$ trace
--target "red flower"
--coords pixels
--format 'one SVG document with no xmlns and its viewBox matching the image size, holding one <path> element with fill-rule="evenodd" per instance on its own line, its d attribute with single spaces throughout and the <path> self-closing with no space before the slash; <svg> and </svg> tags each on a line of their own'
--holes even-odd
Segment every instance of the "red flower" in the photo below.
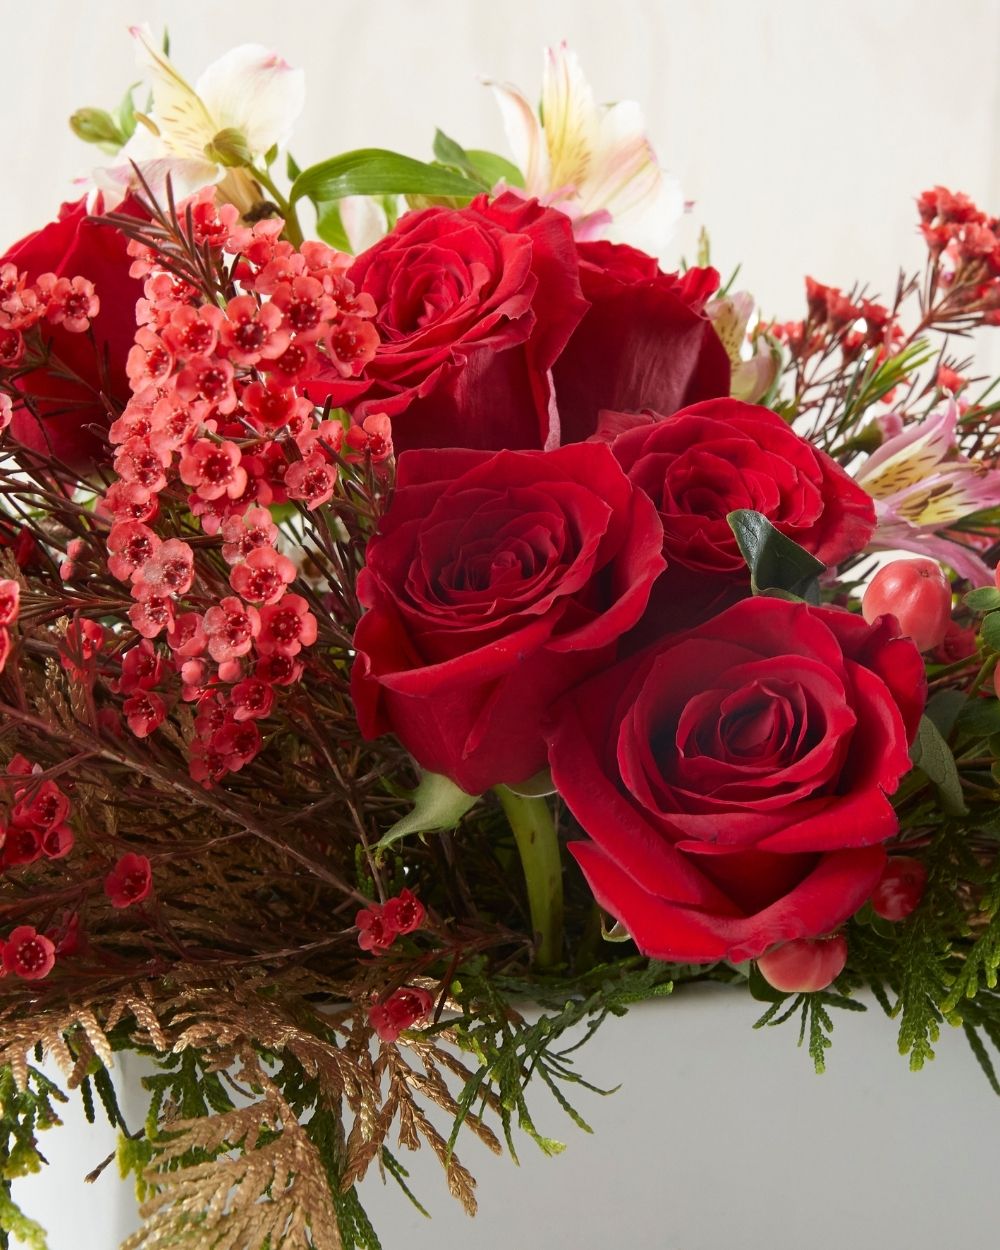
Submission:
<svg viewBox="0 0 1000 1250">
<path fill-rule="evenodd" d="M 657 506 L 664 526 L 664 549 L 669 563 L 710 574 L 736 575 L 746 581 L 746 566 L 726 517 L 732 510 L 751 509 L 763 514 L 774 526 L 829 566 L 863 549 L 875 529 L 873 500 L 829 457 L 814 448 L 771 410 L 730 399 L 715 399 L 686 408 L 664 419 L 654 414 L 619 435 L 611 447 L 632 482 L 647 492 Z M 631 419 L 621 414 L 607 414 L 623 423 Z"/>
<path fill-rule="evenodd" d="M 56 376 L 46 367 L 33 370 L 17 380 L 21 392 L 34 397 L 37 417 L 22 406 L 15 411 L 11 431 L 15 439 L 41 452 L 49 451 L 64 464 L 85 469 L 104 459 L 102 440 L 92 427 L 107 428 L 110 418 L 101 392 L 121 408 L 130 394 L 125 368 L 135 333 L 135 306 L 142 293 L 142 284 L 130 277 L 126 239 L 116 230 L 89 220 L 85 200 L 64 204 L 56 221 L 16 243 L 0 261 L 12 263 L 32 280 L 47 272 L 59 277 L 81 277 L 92 282 L 101 307 L 90 328 L 93 335 L 71 331 L 72 315 L 61 324 L 44 326 L 43 337 L 51 342 L 51 351 L 75 377 L 71 380 Z M 145 217 L 137 202 L 129 198 L 116 211 Z"/>
<path fill-rule="evenodd" d="M 4 970 L 26 980 L 41 980 L 50 973 L 55 963 L 55 945 L 47 936 L 40 934 L 32 926 L 19 926 L 13 930 L 3 945 L 2 957 Z"/>
<path fill-rule="evenodd" d="M 420 928 L 425 918 L 425 909 L 417 897 L 408 889 L 403 889 L 400 894 L 388 900 L 382 906 L 376 905 L 358 912 L 355 922 L 359 932 L 358 942 L 361 949 L 381 951 L 390 947 L 398 936 L 413 932 Z"/>
<path fill-rule="evenodd" d="M 621 920 L 643 952 L 664 959 L 700 962 L 753 958 L 780 941 L 830 933 L 869 897 L 885 863 L 884 841 L 896 832 L 897 820 L 888 798 L 910 766 L 908 749 L 924 703 L 925 681 L 920 654 L 887 617 L 872 627 L 847 612 L 761 597 L 743 601 L 702 626 L 647 649 L 572 691 L 556 709 L 550 731 L 550 758 L 555 785 L 592 841 L 570 845 L 600 904 Z"/>
<path fill-rule="evenodd" d="M 367 951 L 380 951 L 390 948 L 397 934 L 385 921 L 384 912 L 381 907 L 374 907 L 359 910 L 355 918 L 355 924 L 358 929 L 358 944 L 361 949 Z"/>
<path fill-rule="evenodd" d="M 114 908 L 122 909 L 144 900 L 150 894 L 152 887 L 152 876 L 150 860 L 145 856 L 128 852 L 117 861 L 114 868 L 105 878 L 104 889 Z"/>
<path fill-rule="evenodd" d="M 124 701 L 123 710 L 131 732 L 140 738 L 145 738 L 155 731 L 164 720 L 166 713 L 164 702 L 158 695 L 146 690 L 140 690 Z"/>
<path fill-rule="evenodd" d="M 9 626 L 17 620 L 19 609 L 20 586 L 17 581 L 10 579 L 0 579 L 0 626 Z"/>
<path fill-rule="evenodd" d="M 412 1027 L 426 1017 L 433 1008 L 435 998 L 427 991 L 418 987 L 405 986 L 395 990 L 384 1002 L 375 1001 L 369 1009 L 369 1021 L 380 1039 L 385 1042 L 395 1042 L 401 1032 Z"/>
<path fill-rule="evenodd" d="M 360 726 L 367 737 L 393 731 L 424 768 L 447 775 L 469 793 L 479 793 L 496 783 L 524 781 L 545 765 L 545 749 L 539 721 L 558 695 L 613 659 L 618 638 L 635 624 L 645 608 L 652 583 L 663 567 L 662 529 L 649 498 L 632 488 L 607 447 L 578 445 L 547 452 L 428 451 L 403 453 L 394 495 L 358 581 L 359 599 L 368 610 L 357 627 L 352 687 Z"/>
<path fill-rule="evenodd" d="M 562 213 L 506 193 L 491 201 L 483 195 L 461 210 L 436 207 L 404 215 L 388 235 L 356 258 L 347 274 L 358 293 L 373 298 L 378 310 L 373 321 L 382 341 L 360 380 L 319 380 L 310 385 L 310 395 L 321 404 L 329 393 L 335 405 L 350 404 L 357 421 L 377 411 L 392 417 L 395 448 L 450 446 L 487 448 L 544 446 L 549 435 L 551 394 L 546 376 L 587 307 L 581 295 L 571 223 Z"/>
<path fill-rule="evenodd" d="M 309 611 L 307 601 L 297 594 L 285 594 L 278 603 L 265 605 L 260 612 L 260 633 L 257 639 L 257 650 L 262 656 L 274 652 L 293 657 L 305 646 L 311 645 L 317 637 L 317 620 Z"/>
<path fill-rule="evenodd" d="M 591 306 L 552 368 L 561 442 L 583 441 L 595 433 L 601 410 L 635 412 L 646 408 L 665 415 L 705 399 L 729 395 L 730 385 L 729 357 L 709 319 L 704 314 L 704 304 L 718 285 L 718 274 L 711 269 L 693 269 L 683 276 L 662 272 L 653 258 L 624 245 L 597 242 L 579 244 L 581 290 Z"/>
</svg>

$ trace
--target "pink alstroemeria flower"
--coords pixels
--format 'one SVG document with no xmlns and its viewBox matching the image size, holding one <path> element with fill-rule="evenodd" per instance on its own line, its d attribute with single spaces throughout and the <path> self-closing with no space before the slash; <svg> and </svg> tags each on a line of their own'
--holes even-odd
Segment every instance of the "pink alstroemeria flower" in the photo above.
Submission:
<svg viewBox="0 0 1000 1250">
<path fill-rule="evenodd" d="M 631 100 L 603 106 L 598 104 L 573 52 L 564 44 L 546 51 L 540 108 L 536 111 L 516 86 L 488 81 L 496 93 L 514 158 L 524 175 L 526 194 L 560 209 L 573 219 L 578 239 L 608 238 L 640 247 L 659 257 L 685 208 L 678 180 L 661 169 L 646 135 L 641 109 Z"/>
<path fill-rule="evenodd" d="M 952 399 L 942 411 L 933 413 L 884 442 L 854 477 L 874 499 L 878 526 L 870 547 L 883 550 L 906 550 L 940 560 L 977 587 L 993 583 L 993 571 L 966 545 L 942 535 L 959 521 L 978 511 L 1000 505 L 1000 472 L 968 459 L 958 448 L 955 437 L 959 407 Z"/>
</svg>

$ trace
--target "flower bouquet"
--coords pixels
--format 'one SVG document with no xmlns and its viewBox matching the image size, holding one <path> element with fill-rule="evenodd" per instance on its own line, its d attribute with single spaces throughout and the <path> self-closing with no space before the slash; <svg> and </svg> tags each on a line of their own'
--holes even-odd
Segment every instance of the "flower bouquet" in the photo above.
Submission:
<svg viewBox="0 0 1000 1250">
<path fill-rule="evenodd" d="M 300 74 L 262 47 L 237 47 L 190 85 L 145 28 L 134 30 L 150 97 L 74 114 L 73 129 L 102 152 L 86 194 L 0 260 L 0 803 L 3 809 L 0 1003 L 1 1229 L 42 1248 L 44 1232 L 15 1202 L 11 1182 L 42 1164 L 38 1140 L 72 1091 L 119 1130 L 118 1166 L 137 1180 L 145 1222 L 128 1246 L 377 1248 L 355 1186 L 371 1167 L 408 1191 L 404 1152 L 430 1146 L 455 1197 L 474 1212 L 474 1181 L 458 1157 L 466 1133 L 513 1154 L 523 1133 L 548 1154 L 561 1148 L 532 1118 L 528 1096 L 543 1085 L 578 1124 L 576 1044 L 631 1003 L 715 981 L 761 999 L 761 1026 L 791 1021 L 822 1071 L 836 1011 L 884 1010 L 913 1068 L 930 1059 L 942 1023 L 962 1027 L 993 1089 L 1000 1034 L 1000 709 L 994 675 L 1000 651 L 998 401 L 962 350 L 970 331 L 1000 322 L 1000 225 L 963 196 L 936 187 L 917 200 L 927 264 L 886 302 L 807 279 L 802 319 L 770 321 L 708 261 L 666 273 L 656 258 L 684 206 L 676 183 L 657 166 L 634 105 L 599 106 L 565 47 L 547 55 L 540 111 L 514 88 L 496 83 L 514 160 L 436 135 L 430 162 L 369 148 L 300 169 L 285 148 L 304 93 Z M 125 1123 L 108 1070 L 126 1048 L 150 1060 L 146 1122 Z"/>
</svg>

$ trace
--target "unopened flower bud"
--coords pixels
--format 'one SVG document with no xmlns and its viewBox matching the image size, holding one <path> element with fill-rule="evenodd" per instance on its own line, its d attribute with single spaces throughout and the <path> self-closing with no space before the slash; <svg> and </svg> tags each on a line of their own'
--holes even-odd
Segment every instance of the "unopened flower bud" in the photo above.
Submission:
<svg viewBox="0 0 1000 1250">
<path fill-rule="evenodd" d="M 118 125 L 107 111 L 95 108 L 82 108 L 73 113 L 68 121 L 75 135 L 86 143 L 112 145 L 116 150 L 125 144 L 126 140 Z"/>
<path fill-rule="evenodd" d="M 226 128 L 219 131 L 205 147 L 205 154 L 209 160 L 227 167 L 240 167 L 252 165 L 253 158 L 246 139 L 242 132 L 234 128 Z"/>
<path fill-rule="evenodd" d="M 939 564 L 929 558 L 895 560 L 880 569 L 866 589 L 862 603 L 862 615 L 870 625 L 881 615 L 890 614 L 896 617 L 903 633 L 911 638 L 920 651 L 927 651 L 937 646 L 943 641 L 951 619 L 952 594 L 950 585 Z"/>
<path fill-rule="evenodd" d="M 883 919 L 894 922 L 904 919 L 914 911 L 922 899 L 928 875 L 924 864 L 910 856 L 894 856 L 889 858 L 881 877 L 872 894 L 871 902 L 874 912 Z"/>
</svg>

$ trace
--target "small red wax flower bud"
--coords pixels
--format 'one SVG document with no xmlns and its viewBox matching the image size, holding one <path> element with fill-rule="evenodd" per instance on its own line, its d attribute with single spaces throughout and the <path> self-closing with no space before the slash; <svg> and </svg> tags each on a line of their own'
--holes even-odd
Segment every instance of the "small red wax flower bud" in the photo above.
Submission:
<svg viewBox="0 0 1000 1250">
<path fill-rule="evenodd" d="M 400 1033 L 421 1021 L 430 1013 L 434 1002 L 433 996 L 427 991 L 416 987 L 405 986 L 396 990 L 383 1002 L 376 1000 L 369 1009 L 369 1021 L 380 1039 L 385 1042 L 395 1042 Z"/>
<path fill-rule="evenodd" d="M 840 933 L 829 937 L 793 939 L 768 951 L 757 960 L 759 972 L 769 984 L 779 991 L 797 993 L 818 991 L 830 985 L 843 970 L 846 963 L 848 950 L 846 939 Z"/>
<path fill-rule="evenodd" d="M 889 858 L 879 881 L 876 885 L 871 898 L 872 908 L 880 918 L 893 922 L 903 920 L 915 910 L 921 901 L 927 881 L 927 870 L 922 862 L 912 857 L 904 856 L 894 856 Z"/>
<path fill-rule="evenodd" d="M 922 652 L 937 646 L 943 641 L 951 619 L 951 587 L 939 564 L 927 558 L 894 560 L 878 571 L 866 590 L 862 602 L 862 614 L 869 625 L 886 613 L 896 617 L 904 634 L 908 635 Z"/>
<path fill-rule="evenodd" d="M 120 858 L 113 869 L 105 878 L 104 889 L 113 906 L 119 910 L 143 900 L 150 894 L 152 886 L 152 877 L 150 861 L 147 857 L 130 852 Z"/>
<path fill-rule="evenodd" d="M 55 964 L 55 945 L 49 938 L 39 933 L 32 926 L 19 926 L 13 930 L 3 946 L 3 967 L 6 972 L 11 973 L 25 980 L 40 980 L 47 976 Z"/>
<path fill-rule="evenodd" d="M 417 897 L 408 889 L 403 889 L 398 896 L 389 899 L 383 906 L 382 913 L 384 925 L 396 934 L 401 935 L 416 931 L 422 925 L 425 915 L 425 909 Z"/>
</svg>

